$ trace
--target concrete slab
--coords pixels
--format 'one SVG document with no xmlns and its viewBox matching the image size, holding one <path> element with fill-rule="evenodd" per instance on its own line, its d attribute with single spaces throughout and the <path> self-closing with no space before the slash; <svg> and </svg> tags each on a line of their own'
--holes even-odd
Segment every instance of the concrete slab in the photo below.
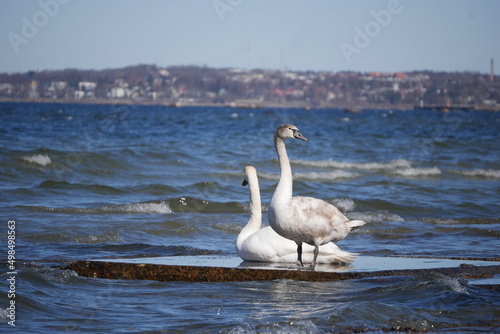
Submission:
<svg viewBox="0 0 500 334">
<path fill-rule="evenodd" d="M 78 261 L 63 268 L 74 270 L 81 276 L 98 278 L 121 279 L 141 279 L 163 281 L 194 281 L 203 282 L 244 281 L 286 279 L 314 281 L 344 280 L 368 277 L 391 276 L 412 276 L 420 273 L 436 271 L 446 275 L 457 275 L 469 278 L 493 278 L 500 273 L 500 261 L 492 261 L 468 260 L 404 257 L 385 257 L 359 256 L 351 265 L 330 265 L 318 264 L 314 271 L 307 268 L 299 268 L 294 264 L 246 262 L 237 257 L 223 256 L 175 256 L 167 257 L 120 259 L 102 259 L 86 261 Z"/>
</svg>

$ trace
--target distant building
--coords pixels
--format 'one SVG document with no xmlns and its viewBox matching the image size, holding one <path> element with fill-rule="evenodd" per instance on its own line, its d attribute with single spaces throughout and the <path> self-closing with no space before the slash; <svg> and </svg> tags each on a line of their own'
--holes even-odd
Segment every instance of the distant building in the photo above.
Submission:
<svg viewBox="0 0 500 334">
<path fill-rule="evenodd" d="M 85 92 L 90 91 L 94 91 L 97 86 L 98 85 L 94 82 L 79 82 L 78 87 L 78 89 Z"/>
<path fill-rule="evenodd" d="M 0 83 L 0 94 L 3 95 L 11 95 L 13 91 L 14 86 L 10 83 Z"/>
<path fill-rule="evenodd" d="M 80 99 L 84 97 L 85 96 L 85 92 L 81 90 L 75 90 L 73 94 L 73 97 L 76 99 Z"/>
<path fill-rule="evenodd" d="M 68 86 L 66 81 L 52 81 L 50 85 L 51 88 L 58 91 L 61 91 L 67 88 L 67 86 Z"/>
<path fill-rule="evenodd" d="M 38 88 L 38 82 L 34 80 L 32 82 L 31 80 L 28 96 L 31 99 L 37 98 L 39 97 Z"/>
<path fill-rule="evenodd" d="M 109 97 L 112 98 L 119 98 L 117 99 L 128 97 L 131 95 L 131 90 L 127 88 L 121 87 L 113 87 L 109 93 L 108 94 Z"/>
</svg>

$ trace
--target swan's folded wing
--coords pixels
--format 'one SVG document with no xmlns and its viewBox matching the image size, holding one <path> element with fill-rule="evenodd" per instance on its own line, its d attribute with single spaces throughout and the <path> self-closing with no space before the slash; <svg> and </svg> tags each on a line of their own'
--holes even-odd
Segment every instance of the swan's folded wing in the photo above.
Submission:
<svg viewBox="0 0 500 334">
<path fill-rule="evenodd" d="M 301 219 L 306 219 L 309 221 L 318 219 L 319 220 L 331 222 L 332 221 L 342 223 L 348 220 L 347 218 L 341 211 L 331 204 L 323 200 L 310 197 L 297 196 L 292 198 L 292 202 L 293 214 Z"/>
</svg>

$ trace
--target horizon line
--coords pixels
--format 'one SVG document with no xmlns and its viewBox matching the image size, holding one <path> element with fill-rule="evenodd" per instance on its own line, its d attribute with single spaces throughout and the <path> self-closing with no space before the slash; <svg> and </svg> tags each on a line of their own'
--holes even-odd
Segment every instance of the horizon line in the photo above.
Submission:
<svg viewBox="0 0 500 334">
<path fill-rule="evenodd" d="M 270 68 L 256 68 L 234 67 L 222 67 L 203 65 L 190 64 L 161 66 L 153 63 L 138 63 L 136 64 L 127 65 L 119 67 L 107 67 L 98 69 L 94 68 L 87 68 L 69 67 L 57 69 L 34 69 L 22 71 L 2 71 L 0 74 L 7 74 L 11 75 L 18 74 L 22 74 L 32 72 L 38 73 L 45 72 L 52 72 L 69 70 L 88 71 L 101 71 L 112 70 L 143 66 L 154 66 L 160 68 L 165 68 L 165 69 L 178 67 L 181 68 L 196 67 L 200 68 L 220 70 L 230 70 L 253 71 L 273 71 L 287 73 L 299 72 L 328 73 L 379 73 L 383 74 L 406 73 L 431 72 L 438 73 L 476 73 L 484 75 L 490 75 L 491 71 L 485 71 L 485 72 L 474 70 L 456 70 L 452 71 L 448 70 L 422 69 L 391 71 L 385 71 L 371 70 L 367 71 L 345 70 L 301 70 Z"/>
</svg>

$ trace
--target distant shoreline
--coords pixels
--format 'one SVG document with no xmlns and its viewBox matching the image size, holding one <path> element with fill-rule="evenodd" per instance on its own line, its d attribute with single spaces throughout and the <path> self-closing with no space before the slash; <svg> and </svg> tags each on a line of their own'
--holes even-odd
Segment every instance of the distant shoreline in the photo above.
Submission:
<svg viewBox="0 0 500 334">
<path fill-rule="evenodd" d="M 347 112 L 356 113 L 365 110 L 396 110 L 400 111 L 411 110 L 437 110 L 445 112 L 458 109 L 463 110 L 488 111 L 495 112 L 500 111 L 500 108 L 496 108 L 476 107 L 472 106 L 468 108 L 460 106 L 457 107 L 453 106 L 448 107 L 444 106 L 438 106 L 420 107 L 408 104 L 377 104 L 367 105 L 345 104 L 330 104 L 312 105 L 305 103 L 296 102 L 288 103 L 242 101 L 238 101 L 222 103 L 193 102 L 158 100 L 143 100 L 109 99 L 54 99 L 44 98 L 28 99 L 0 98 L 0 103 L 27 103 L 58 104 L 119 105 L 135 105 L 176 107 L 180 108 L 187 107 L 220 107 L 246 109 L 302 109 L 306 110 L 317 109 L 343 109 Z"/>
</svg>

